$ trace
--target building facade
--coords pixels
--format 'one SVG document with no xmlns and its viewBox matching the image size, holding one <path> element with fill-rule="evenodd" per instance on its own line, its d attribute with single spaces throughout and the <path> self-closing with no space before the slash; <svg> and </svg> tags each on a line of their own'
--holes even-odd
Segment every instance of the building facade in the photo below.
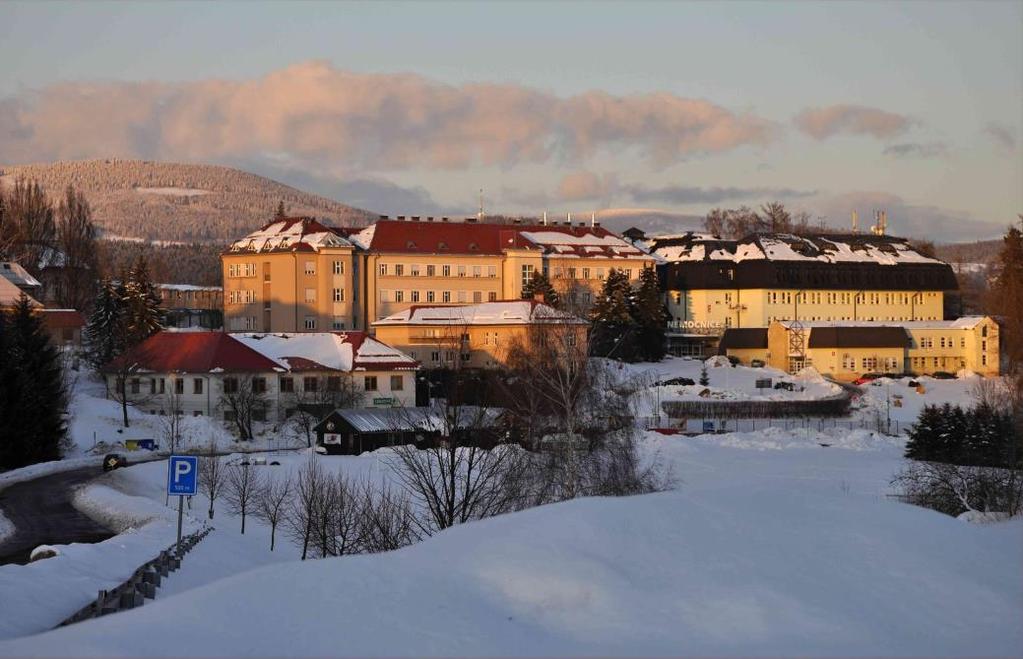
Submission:
<svg viewBox="0 0 1023 659">
<path fill-rule="evenodd" d="M 708 234 L 689 233 L 655 238 L 643 243 L 663 262 L 659 267 L 677 350 L 699 354 L 728 328 L 765 328 L 774 321 L 797 320 L 808 322 L 888 322 L 939 321 L 944 318 L 944 293 L 957 287 L 955 276 L 949 265 L 920 253 L 902 238 L 856 234 L 803 237 L 787 234 L 754 234 L 740 240 L 724 240 Z"/>
<path fill-rule="evenodd" d="M 910 373 L 928 375 L 941 372 L 953 374 L 964 369 L 985 376 L 999 375 L 999 326 L 992 318 L 973 316 L 950 321 L 856 322 L 823 322 L 773 321 L 768 328 L 729 329 L 724 333 L 719 351 L 748 365 L 756 359 L 778 369 L 794 372 L 809 366 L 839 381 L 851 381 L 867 373 Z"/>
<path fill-rule="evenodd" d="M 131 405 L 150 414 L 164 415 L 174 413 L 198 416 L 213 416 L 229 421 L 234 413 L 229 397 L 251 394 L 255 421 L 279 422 L 301 407 L 319 407 L 343 403 L 365 408 L 415 407 L 415 375 L 419 364 L 412 358 L 362 332 L 283 334 L 163 331 L 151 337 L 103 369 L 110 397 L 119 397 L 123 377 L 125 396 Z"/>
<path fill-rule="evenodd" d="M 315 332 L 351 330 L 365 326 L 359 322 L 355 249 L 347 239 L 311 218 L 288 218 L 272 222 L 233 244 L 222 254 L 224 326 L 230 332 Z"/>
<path fill-rule="evenodd" d="M 584 345 L 588 323 L 570 314 L 561 312 L 536 300 L 514 300 L 489 302 L 464 306 L 441 306 L 417 305 L 372 323 L 376 337 L 417 359 L 426 368 L 496 368 L 506 365 L 510 348 L 529 339 L 529 332 L 538 326 L 559 328 L 559 331 L 570 332 L 572 344 Z"/>
<path fill-rule="evenodd" d="M 165 311 L 164 325 L 168 327 L 187 328 L 221 329 L 223 325 L 223 288 L 218 286 L 201 286 L 185 284 L 170 284 L 153 284 L 161 297 L 161 306 Z"/>
</svg>

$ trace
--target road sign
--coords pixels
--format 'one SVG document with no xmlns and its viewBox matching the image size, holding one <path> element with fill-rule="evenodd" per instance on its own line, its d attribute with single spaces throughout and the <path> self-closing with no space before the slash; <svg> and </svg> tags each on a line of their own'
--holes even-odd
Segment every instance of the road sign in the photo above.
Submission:
<svg viewBox="0 0 1023 659">
<path fill-rule="evenodd" d="M 702 424 L 704 434 L 705 433 L 714 433 L 714 420 L 704 420 Z"/>
<path fill-rule="evenodd" d="M 169 458 L 167 490 L 168 495 L 191 496 L 197 494 L 198 476 L 198 456 L 187 456 L 173 455 Z"/>
</svg>

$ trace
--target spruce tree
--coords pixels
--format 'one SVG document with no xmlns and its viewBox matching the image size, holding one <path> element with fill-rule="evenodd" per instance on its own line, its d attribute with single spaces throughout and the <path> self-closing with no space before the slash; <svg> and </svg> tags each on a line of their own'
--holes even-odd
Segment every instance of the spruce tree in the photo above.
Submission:
<svg viewBox="0 0 1023 659">
<path fill-rule="evenodd" d="M 104 366 L 120 353 L 123 347 L 125 313 L 122 297 L 117 288 L 109 279 L 104 279 L 101 283 L 89 320 L 85 329 L 85 339 L 89 361 L 97 368 Z"/>
<path fill-rule="evenodd" d="M 283 200 L 280 200 L 277 207 L 274 218 L 277 222 L 286 218 L 286 213 L 285 206 Z"/>
<path fill-rule="evenodd" d="M 925 405 L 919 415 L 915 424 L 909 432 L 909 437 L 904 454 L 906 458 L 917 460 L 929 460 L 934 458 L 940 423 L 940 411 L 938 407 L 931 405 Z"/>
<path fill-rule="evenodd" d="M 664 309 L 663 298 L 656 271 L 652 268 L 641 269 L 639 287 L 633 296 L 630 311 L 637 328 L 637 345 L 639 357 L 645 361 L 660 361 L 665 355 L 665 326 L 668 319 Z"/>
<path fill-rule="evenodd" d="M 151 281 L 146 260 L 140 256 L 131 270 L 124 288 L 124 302 L 126 321 L 127 347 L 137 345 L 163 328 L 163 312 L 160 306 L 160 297 Z"/>
<path fill-rule="evenodd" d="M 700 376 L 698 381 L 701 386 L 709 386 L 709 377 L 707 369 L 706 362 L 704 362 L 701 366 Z"/>
<path fill-rule="evenodd" d="M 592 355 L 608 357 L 623 361 L 634 361 L 637 353 L 635 324 L 629 312 L 631 293 L 631 286 L 626 274 L 612 268 L 591 311 L 591 333 L 590 342 Z"/>
<path fill-rule="evenodd" d="M 52 343 L 42 322 L 23 293 L 5 322 L 4 337 L 7 382 L 4 387 L 16 389 L 3 395 L 14 404 L 6 411 L 8 418 L 2 422 L 8 429 L 9 435 L 5 446 L 3 467 L 8 469 L 58 459 L 67 442 L 67 430 L 63 415 L 66 407 L 66 397 L 60 353 Z"/>
<path fill-rule="evenodd" d="M 539 294 L 543 296 L 544 303 L 556 309 L 560 308 L 560 297 L 545 273 L 541 271 L 534 271 L 532 276 L 522 290 L 522 299 L 533 299 Z"/>
</svg>

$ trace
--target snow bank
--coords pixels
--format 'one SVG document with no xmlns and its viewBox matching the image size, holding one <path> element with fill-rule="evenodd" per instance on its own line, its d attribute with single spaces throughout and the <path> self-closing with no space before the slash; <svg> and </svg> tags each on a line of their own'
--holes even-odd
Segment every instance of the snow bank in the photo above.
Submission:
<svg viewBox="0 0 1023 659">
<path fill-rule="evenodd" d="M 32 562 L 43 559 L 56 557 L 61 555 L 61 552 L 59 548 L 51 545 L 44 544 L 34 548 L 30 554 L 30 561 Z"/>
<path fill-rule="evenodd" d="M 88 456 L 84 457 L 71 458 L 35 464 L 6 472 L 0 474 L 0 490 L 11 485 L 48 475 L 90 466 L 99 467 L 102 463 L 102 456 Z M 2 522 L 0 522 L 0 528 L 2 528 Z"/>
</svg>

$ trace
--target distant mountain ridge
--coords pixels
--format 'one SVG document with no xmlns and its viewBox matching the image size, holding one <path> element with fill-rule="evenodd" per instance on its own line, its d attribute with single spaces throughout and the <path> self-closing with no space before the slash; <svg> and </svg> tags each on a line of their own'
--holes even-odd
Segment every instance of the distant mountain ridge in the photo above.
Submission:
<svg viewBox="0 0 1023 659">
<path fill-rule="evenodd" d="M 18 178 L 38 180 L 52 199 L 57 200 L 69 183 L 84 193 L 93 209 L 94 221 L 105 235 L 155 240 L 194 242 L 229 242 L 270 221 L 282 200 L 289 215 L 311 215 L 339 226 L 357 226 L 376 220 L 377 214 L 294 188 L 270 179 L 233 168 L 213 165 L 172 163 L 137 160 L 107 159 L 20 165 L 0 165 L 0 184 L 9 189 Z"/>
</svg>

